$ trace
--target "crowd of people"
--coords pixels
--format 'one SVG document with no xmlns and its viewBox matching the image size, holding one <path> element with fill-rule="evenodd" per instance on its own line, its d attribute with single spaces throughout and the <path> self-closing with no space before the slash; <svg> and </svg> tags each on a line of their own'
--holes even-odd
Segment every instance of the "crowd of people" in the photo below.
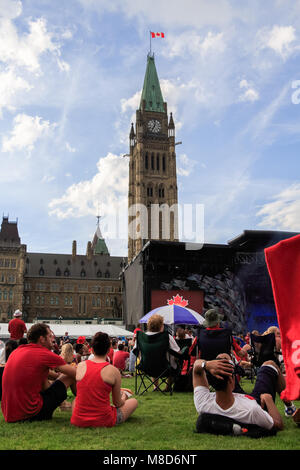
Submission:
<svg viewBox="0 0 300 470">
<path fill-rule="evenodd" d="M 51 419 L 54 412 L 59 407 L 63 410 L 67 409 L 71 411 L 70 424 L 79 427 L 110 427 L 121 424 L 131 416 L 139 405 L 131 390 L 122 387 L 122 378 L 132 377 L 135 372 L 137 338 L 139 330 L 149 336 L 158 334 L 166 330 L 163 317 L 156 314 L 149 318 L 145 333 L 142 325 L 137 325 L 132 338 L 111 338 L 105 333 L 99 332 L 89 341 L 83 335 L 71 340 L 67 330 L 62 338 L 56 338 L 49 324 L 35 323 L 28 331 L 22 323 L 20 311 L 16 311 L 10 327 L 11 338 L 6 342 L 0 362 L 0 396 L 2 413 L 6 422 L 29 421 L 39 421 Z M 252 393 L 246 394 L 239 385 L 241 371 L 252 367 L 251 356 L 251 337 L 250 332 L 242 336 L 231 336 L 230 350 L 221 350 L 212 358 L 205 357 L 205 348 L 197 331 L 183 325 L 177 325 L 176 330 L 169 331 L 169 351 L 181 354 L 180 341 L 190 339 L 189 355 L 196 348 L 193 361 L 188 360 L 188 369 L 183 373 L 191 375 L 192 379 L 195 408 L 198 414 L 210 413 L 228 417 L 244 423 L 255 424 L 267 429 L 283 430 L 283 421 L 275 402 L 276 394 L 280 394 L 285 387 L 284 366 L 281 354 L 281 341 L 279 328 L 274 326 L 261 333 L 255 331 L 251 333 L 257 336 L 273 333 L 275 337 L 275 353 L 280 360 L 271 359 L 264 361 L 256 372 L 256 378 Z M 216 309 L 209 309 L 205 315 L 205 321 L 201 328 L 208 332 L 222 330 L 222 318 Z M 291 401 L 284 400 L 285 416 L 292 416 L 296 424 L 300 423 L 300 412 Z M 172 369 L 183 368 L 173 355 L 168 353 L 168 359 Z M 165 391 L 170 390 L 176 374 L 169 377 Z M 154 391 L 158 389 L 157 382 L 154 377 L 153 385 Z M 69 388 L 73 396 L 71 402 L 68 396 Z"/>
</svg>

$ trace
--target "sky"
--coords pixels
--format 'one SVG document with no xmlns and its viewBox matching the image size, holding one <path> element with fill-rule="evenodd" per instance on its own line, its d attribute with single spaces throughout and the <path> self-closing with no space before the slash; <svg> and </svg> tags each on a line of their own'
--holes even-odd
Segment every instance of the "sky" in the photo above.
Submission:
<svg viewBox="0 0 300 470">
<path fill-rule="evenodd" d="M 164 32 L 165 37 L 152 39 L 151 45 L 164 99 L 173 115 L 176 129 L 177 157 L 178 201 L 182 216 L 179 222 L 180 240 L 195 242 L 226 243 L 246 230 L 269 230 L 300 231 L 300 1 L 296 0 L 209 0 L 77 0 L 0 0 L 0 196 L 2 215 L 18 221 L 19 236 L 29 252 L 71 253 L 73 240 L 77 241 L 77 254 L 85 254 L 87 244 L 96 231 L 97 215 L 101 215 L 100 226 L 111 255 L 127 256 L 127 221 L 128 169 L 129 133 L 140 100 L 150 43 L 150 31 Z"/>
</svg>

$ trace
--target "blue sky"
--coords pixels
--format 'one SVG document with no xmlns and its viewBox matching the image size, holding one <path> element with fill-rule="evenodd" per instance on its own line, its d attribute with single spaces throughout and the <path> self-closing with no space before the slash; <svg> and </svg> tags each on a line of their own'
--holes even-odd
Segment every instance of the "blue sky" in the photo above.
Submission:
<svg viewBox="0 0 300 470">
<path fill-rule="evenodd" d="M 78 252 L 83 254 L 96 229 L 96 215 L 102 214 L 101 227 L 111 254 L 127 256 L 126 228 L 128 179 L 128 158 L 121 157 L 128 152 L 128 136 L 139 102 L 149 48 L 149 31 L 164 32 L 166 38 L 151 40 L 164 99 L 175 119 L 177 148 L 178 195 L 179 205 L 204 205 L 204 240 L 209 243 L 225 243 L 247 229 L 300 231 L 299 141 L 300 137 L 300 0 L 249 1 L 219 0 L 214 1 L 170 0 L 0 0 L 0 196 L 2 213 L 12 220 L 18 219 L 19 233 L 29 252 L 71 253 L 72 240 L 77 240 Z M 123 230 L 111 230 L 116 213 Z"/>
</svg>

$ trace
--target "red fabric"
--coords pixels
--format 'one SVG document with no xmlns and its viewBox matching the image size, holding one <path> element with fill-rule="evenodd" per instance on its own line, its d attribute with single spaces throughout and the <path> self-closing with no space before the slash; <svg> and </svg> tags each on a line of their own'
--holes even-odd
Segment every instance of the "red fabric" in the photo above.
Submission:
<svg viewBox="0 0 300 470">
<path fill-rule="evenodd" d="M 113 361 L 113 365 L 117 368 L 121 370 L 124 370 L 125 368 L 125 364 L 127 357 L 128 359 L 130 355 L 128 352 L 124 351 L 116 350 L 116 352 L 114 354 Z"/>
<path fill-rule="evenodd" d="M 30 344 L 20 346 L 11 353 L 5 367 L 2 382 L 3 392 L 1 406 L 5 421 L 12 422 L 23 420 L 37 414 L 41 409 L 43 402 L 40 392 L 44 382 L 47 378 L 49 373 L 49 368 L 55 368 L 67 363 L 61 357 L 40 345 L 29 343 Z"/>
<path fill-rule="evenodd" d="M 23 338 L 25 332 L 27 332 L 27 329 L 25 324 L 24 321 L 18 318 L 11 319 L 8 325 L 8 330 L 10 334 L 10 339 L 14 340 L 18 340 L 22 338 Z"/>
<path fill-rule="evenodd" d="M 100 363 L 96 363 L 87 359 L 86 364 L 86 372 L 83 378 L 77 382 L 77 393 L 74 408 L 71 419 L 71 424 L 81 427 L 111 427 L 115 425 L 117 416 L 116 408 L 110 405 L 110 394 L 112 390 L 112 386 L 104 382 L 101 376 L 101 370 L 109 364 L 108 362 Z"/>
<path fill-rule="evenodd" d="M 300 286 L 300 235 L 296 236 L 282 241 L 270 247 L 265 249 L 266 260 L 272 284 L 273 291 L 279 327 L 281 333 L 282 353 L 286 370 L 286 387 L 280 397 L 285 400 L 295 400 L 300 399 Z"/>
</svg>

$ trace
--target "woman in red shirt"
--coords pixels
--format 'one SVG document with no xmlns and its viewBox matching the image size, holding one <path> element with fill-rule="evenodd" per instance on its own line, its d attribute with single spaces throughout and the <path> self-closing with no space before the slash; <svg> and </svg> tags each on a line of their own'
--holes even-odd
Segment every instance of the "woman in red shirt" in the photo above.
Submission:
<svg viewBox="0 0 300 470">
<path fill-rule="evenodd" d="M 91 360 L 87 360 L 78 364 L 76 373 L 77 389 L 77 394 L 73 404 L 73 408 L 71 420 L 71 424 L 81 427 L 111 427 L 127 420 L 137 407 L 138 403 L 135 398 L 129 398 L 127 389 L 121 389 L 121 376 L 119 370 L 108 362 L 107 363 L 106 357 L 110 347 L 110 341 L 109 336 L 105 333 L 97 332 L 92 341 L 92 351 L 95 357 Z M 114 406 L 110 405 L 110 394 L 112 394 L 112 401 Z"/>
</svg>

